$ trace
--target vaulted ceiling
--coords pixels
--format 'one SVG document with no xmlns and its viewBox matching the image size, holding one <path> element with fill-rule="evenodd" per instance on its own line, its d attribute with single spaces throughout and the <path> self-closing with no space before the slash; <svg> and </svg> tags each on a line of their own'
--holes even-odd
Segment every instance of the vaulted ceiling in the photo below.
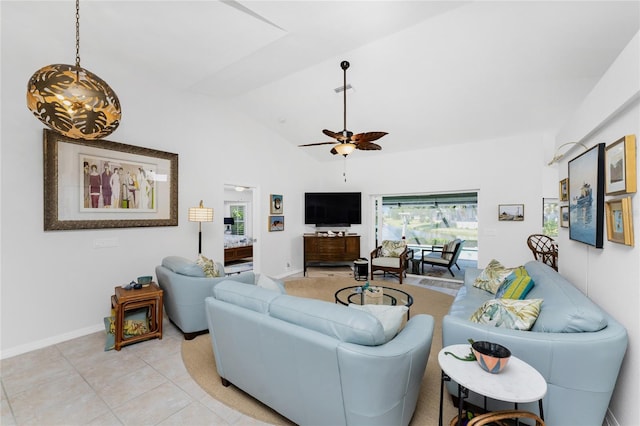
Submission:
<svg viewBox="0 0 640 426">
<path fill-rule="evenodd" d="M 106 1 L 82 0 L 81 9 L 82 65 L 106 79 L 100 70 L 117 62 L 122 73 L 143 74 L 163 85 L 226 100 L 252 118 L 281 135 L 294 146 L 328 140 L 320 130 L 342 131 L 342 94 L 333 90 L 342 86 L 341 60 L 352 63 L 346 78 L 353 88 L 347 92 L 347 125 L 352 132 L 385 131 L 390 133 L 379 141 L 385 152 L 401 152 L 423 147 L 490 139 L 531 132 L 556 132 L 576 108 L 640 28 L 640 1 L 631 1 L 269 1 Z M 3 41 L 3 48 L 26 49 L 37 39 L 46 39 L 49 61 L 72 63 L 75 9 L 71 1 L 18 2 L 2 1 L 3 25 L 28 25 L 32 40 Z M 301 148 L 319 160 L 330 160 L 329 146 Z M 365 156 L 379 153 L 358 151 L 352 155 Z"/>
</svg>

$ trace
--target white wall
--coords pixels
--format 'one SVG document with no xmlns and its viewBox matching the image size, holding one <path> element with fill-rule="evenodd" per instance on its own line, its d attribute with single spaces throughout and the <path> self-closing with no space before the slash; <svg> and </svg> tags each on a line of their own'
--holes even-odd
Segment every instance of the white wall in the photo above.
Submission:
<svg viewBox="0 0 640 426">
<path fill-rule="evenodd" d="M 587 295 L 626 327 L 629 337 L 629 344 L 610 406 L 610 416 L 614 424 L 627 425 L 637 424 L 640 417 L 640 407 L 637 403 L 640 399 L 639 379 L 640 375 L 640 317 L 638 306 L 640 299 L 640 227 L 638 223 L 640 216 L 640 207 L 637 194 L 632 194 L 632 214 L 635 219 L 634 234 L 635 247 L 630 247 L 608 241 L 605 234 L 603 249 L 598 249 L 570 240 L 568 230 L 562 229 L 559 236 L 560 254 L 559 271 Z M 608 145 L 626 135 L 633 134 L 640 137 L 640 36 L 637 34 L 596 86 L 572 118 L 558 134 L 556 144 L 581 140 L 588 148 L 603 142 Z M 579 150 L 575 155 L 569 155 L 557 167 L 559 180 L 568 176 L 567 162 L 583 151 Z M 606 197 L 607 201 L 621 197 Z"/>
</svg>

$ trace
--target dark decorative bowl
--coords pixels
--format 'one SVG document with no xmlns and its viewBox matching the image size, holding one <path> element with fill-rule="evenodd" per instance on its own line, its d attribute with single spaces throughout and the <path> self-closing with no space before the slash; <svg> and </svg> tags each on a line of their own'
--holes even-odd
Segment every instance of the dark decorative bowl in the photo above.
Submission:
<svg viewBox="0 0 640 426">
<path fill-rule="evenodd" d="M 140 284 L 149 284 L 152 280 L 152 276 L 141 276 L 137 278 L 137 282 Z"/>
<path fill-rule="evenodd" d="M 486 371 L 490 373 L 499 373 L 507 364 L 511 356 L 510 350 L 500 344 L 483 341 L 479 341 L 472 344 L 472 350 L 479 365 Z"/>
</svg>

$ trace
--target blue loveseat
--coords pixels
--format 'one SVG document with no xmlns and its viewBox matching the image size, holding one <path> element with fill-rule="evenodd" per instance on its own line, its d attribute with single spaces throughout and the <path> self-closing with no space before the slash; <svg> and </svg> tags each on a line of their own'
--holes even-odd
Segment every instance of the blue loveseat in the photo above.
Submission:
<svg viewBox="0 0 640 426">
<path fill-rule="evenodd" d="M 457 295 L 448 313 L 443 319 L 442 333 L 444 346 L 467 343 L 468 339 L 496 342 L 509 348 L 513 355 L 525 361 L 538 370 L 547 381 L 548 390 L 543 402 L 545 421 L 549 426 L 601 426 L 612 394 L 627 346 L 628 337 L 624 327 L 599 307 L 551 267 L 536 261 L 531 261 L 524 265 L 535 284 L 527 295 L 527 299 L 544 299 L 538 318 L 530 331 L 523 331 L 496 327 L 492 325 L 472 322 L 468 319 L 484 302 L 496 296 L 487 291 L 474 287 L 473 283 L 482 270 L 473 268 L 466 270 L 464 285 Z M 489 409 L 513 409 L 512 405 L 490 401 Z M 479 396 L 470 393 L 469 402 L 482 407 L 483 401 Z M 519 407 L 537 413 L 537 403 Z M 457 395 L 457 386 L 451 383 L 446 386 L 452 395 Z"/>
<path fill-rule="evenodd" d="M 370 426 L 407 425 L 413 416 L 431 347 L 434 319 L 428 315 L 414 315 L 397 335 L 385 334 L 382 323 L 368 312 L 329 302 L 293 296 L 251 285 L 225 281 L 217 285 L 206 300 L 206 310 L 217 370 L 225 386 L 233 384 L 296 423 L 303 425 L 365 425 Z"/>
</svg>

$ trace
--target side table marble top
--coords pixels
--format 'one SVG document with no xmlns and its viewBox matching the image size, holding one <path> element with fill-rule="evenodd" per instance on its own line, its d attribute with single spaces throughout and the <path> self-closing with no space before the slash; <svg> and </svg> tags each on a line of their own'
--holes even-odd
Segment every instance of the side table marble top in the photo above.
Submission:
<svg viewBox="0 0 640 426">
<path fill-rule="evenodd" d="M 466 357 L 471 351 L 471 344 L 460 344 L 446 347 L 441 350 L 438 355 L 438 360 L 441 370 L 455 382 L 473 392 L 497 400 L 518 403 L 524 403 L 542 400 L 547 391 L 547 384 L 543 376 L 534 368 L 525 362 L 512 355 L 508 363 L 500 373 L 494 374 L 484 371 L 476 361 L 462 361 L 450 355 L 446 355 L 445 352 L 451 352 L 460 357 Z"/>
</svg>

